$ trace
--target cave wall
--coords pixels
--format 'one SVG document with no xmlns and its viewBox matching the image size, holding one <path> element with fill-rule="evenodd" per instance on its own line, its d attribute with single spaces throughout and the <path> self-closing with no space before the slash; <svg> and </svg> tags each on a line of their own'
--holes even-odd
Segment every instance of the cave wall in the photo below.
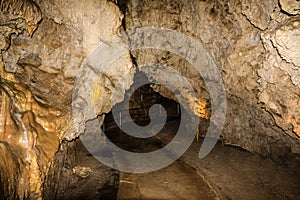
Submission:
<svg viewBox="0 0 300 200">
<path fill-rule="evenodd" d="M 209 110 L 202 112 L 207 107 L 205 103 L 210 98 L 201 76 L 183 59 L 166 51 L 156 50 L 148 50 L 129 52 L 115 63 L 109 76 L 99 75 L 90 69 L 85 59 L 101 42 L 107 43 L 123 31 L 145 26 L 169 28 L 190 36 L 200 42 L 213 59 L 222 74 L 227 94 L 227 115 L 222 137 L 225 143 L 239 146 L 253 152 L 279 160 L 300 155 L 300 57 L 299 42 L 300 20 L 299 16 L 300 2 L 292 0 L 245 1 L 241 0 L 207 1 L 170 0 L 162 1 L 155 0 L 103 1 L 92 0 L 84 1 L 69 0 L 65 1 L 51 0 L 9 0 L 0 2 L 0 43 L 1 53 L 0 66 L 1 80 L 0 153 L 8 159 L 0 161 L 0 182 L 6 190 L 5 199 L 24 198 L 41 199 L 43 195 L 43 183 L 55 155 L 63 138 L 72 140 L 84 131 L 85 122 L 96 115 L 109 112 L 113 105 L 121 101 L 125 92 L 131 85 L 136 68 L 135 63 L 139 66 L 152 61 L 168 65 L 185 75 L 194 87 L 200 102 L 193 112 L 203 118 L 208 117 Z M 95 110 L 84 110 L 89 104 L 84 101 L 78 101 L 76 115 L 72 115 L 72 97 L 74 86 L 78 73 L 84 77 L 78 81 L 83 84 L 77 94 L 78 99 L 93 99 L 97 104 Z M 130 76 L 118 93 L 118 98 L 111 100 L 110 95 L 118 78 L 127 72 Z M 168 91 L 155 85 L 154 90 L 169 98 L 174 98 Z M 92 97 L 90 81 L 96 80 Z M 150 77 L 159 72 L 147 71 Z"/>
<path fill-rule="evenodd" d="M 299 154 L 299 79 L 299 66 L 296 60 L 299 56 L 299 50 L 298 45 L 299 17 L 296 12 L 286 13 L 296 5 L 291 5 L 286 1 L 266 1 L 262 2 L 254 1 L 139 1 L 131 0 L 128 4 L 125 19 L 127 30 L 148 26 L 166 28 L 178 31 L 196 39 L 203 44 L 213 58 L 222 74 L 227 94 L 227 110 L 226 123 L 222 137 L 225 143 L 240 146 L 251 151 L 264 155 L 271 155 L 277 159 L 282 159 L 290 153 Z M 177 56 L 169 53 L 155 50 L 137 51 L 132 52 L 139 66 L 145 63 L 158 62 L 173 67 L 189 78 L 199 86 L 203 85 L 190 65 Z M 203 90 L 195 91 L 201 96 Z M 157 90 L 164 95 L 164 90 Z M 208 99 L 202 95 L 203 100 Z"/>
<path fill-rule="evenodd" d="M 101 1 L 89 1 L 84 3 L 79 1 L 50 1 L 13 0 L 9 1 L 0 1 L 1 47 L 1 99 L 0 132 L 1 156 L 6 156 L 7 160 L 1 160 L 1 183 L 4 187 L 3 199 L 29 198 L 34 199 L 43 199 L 43 183 L 50 167 L 55 161 L 54 156 L 64 138 L 73 139 L 79 134 L 74 129 L 71 117 L 71 102 L 75 78 L 84 59 L 100 41 L 109 39 L 116 34 L 121 25 L 122 14 L 117 6 L 111 2 Z M 131 61 L 125 57 L 123 61 L 131 65 Z"/>
</svg>

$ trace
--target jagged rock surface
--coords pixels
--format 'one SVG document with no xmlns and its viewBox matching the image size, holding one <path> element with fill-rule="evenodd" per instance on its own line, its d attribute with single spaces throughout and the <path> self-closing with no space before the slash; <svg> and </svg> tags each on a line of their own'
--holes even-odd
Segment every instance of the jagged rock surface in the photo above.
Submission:
<svg viewBox="0 0 300 200">
<path fill-rule="evenodd" d="M 299 132 L 298 128 L 300 120 L 298 111 L 299 101 L 298 69 L 297 64 L 299 50 L 296 40 L 298 29 L 297 18 L 287 16 L 281 12 L 278 2 L 272 1 L 257 2 L 253 1 L 230 1 L 226 2 L 218 1 L 213 2 L 183 1 L 155 1 L 151 2 L 130 0 L 125 20 L 127 30 L 148 26 L 176 30 L 200 41 L 213 58 L 223 75 L 227 94 L 227 110 L 226 123 L 222 137 L 226 143 L 239 146 L 262 155 L 271 155 L 276 159 L 282 158 L 291 153 L 299 153 Z M 160 51 L 150 50 L 152 51 L 134 51 L 133 54 L 139 66 L 145 63 L 158 62 L 172 67 L 200 85 L 199 79 L 191 67 L 184 64 L 174 55 L 169 55 Z M 200 98 L 202 92 L 197 91 Z M 268 82 L 271 77 L 274 82 Z M 272 36 L 267 36 L 270 31 Z"/>
<path fill-rule="evenodd" d="M 282 10 L 289 14 L 294 15 L 300 14 L 300 2 L 296 0 L 281 0 L 279 1 L 281 6 Z"/>
<path fill-rule="evenodd" d="M 84 59 L 101 40 L 106 41 L 115 35 L 120 28 L 122 15 L 117 6 L 110 2 L 92 0 L 84 3 L 79 1 L 34 1 L 29 0 L 23 1 L 0 1 L 1 13 L 1 38 L 0 43 L 1 51 L 1 90 L 0 141 L 10 147 L 1 149 L 1 155 L 8 155 L 8 162 L 1 163 L 0 183 L 4 190 L 4 198 L 12 199 L 19 198 L 41 199 L 43 195 L 43 183 L 47 175 L 51 162 L 55 162 L 52 158 L 56 153 L 63 138 L 73 139 L 80 133 L 75 131 L 71 117 L 71 105 L 74 82 Z M 106 96 L 105 92 L 101 92 L 99 98 Z M 9 181 L 11 175 L 15 177 L 14 181 Z M 131 61 L 125 60 L 127 65 L 131 65 Z M 9 174 L 5 174 L 10 166 Z M 85 92 L 89 95 L 89 89 Z M 12 151 L 15 155 L 10 155 Z"/>
<path fill-rule="evenodd" d="M 43 195 L 42 184 L 48 174 L 49 166 L 55 164 L 53 158 L 63 138 L 71 140 L 84 131 L 86 121 L 109 111 L 113 105 L 121 101 L 125 91 L 132 83 L 135 68 L 129 54 L 129 50 L 102 76 L 93 71 L 93 62 L 83 62 L 101 41 L 109 46 L 112 39 L 118 44 L 124 45 L 118 35 L 123 30 L 122 23 L 123 15 L 117 6 L 111 2 L 93 0 L 85 1 L 69 0 L 65 1 L 53 0 L 46 1 L 40 0 L 9 0 L 0 2 L 0 47 L 1 51 L 0 68 L 1 78 L 0 155 L 7 157 L 6 161 L 0 162 L 0 197 L 11 199 L 21 198 L 41 199 Z M 200 42 L 216 64 L 223 77 L 227 94 L 227 117 L 222 137 L 225 143 L 240 146 L 248 150 L 280 160 L 288 156 L 296 156 L 300 154 L 300 85 L 299 2 L 293 0 L 241 1 L 237 0 L 223 1 L 192 1 L 184 0 L 148 1 L 129 0 L 125 9 L 123 1 L 116 1 L 122 8 L 126 15 L 123 26 L 127 29 L 149 26 L 172 29 L 187 35 Z M 156 62 L 170 66 L 186 76 L 195 89 L 200 107 L 189 107 L 202 118 L 209 117 L 209 93 L 201 76 L 182 58 L 163 50 L 145 50 L 131 52 L 139 66 L 151 62 Z M 129 74 L 122 87 L 117 89 L 117 98 L 111 100 L 111 95 L 119 78 L 125 74 Z M 175 97 L 161 86 L 153 85 L 154 90 L 169 98 Z M 147 72 L 150 77 L 159 77 L 164 81 L 164 74 L 157 70 Z M 75 102 L 76 114 L 72 116 L 72 95 Z M 82 84 L 75 97 L 73 91 L 78 84 Z"/>
</svg>

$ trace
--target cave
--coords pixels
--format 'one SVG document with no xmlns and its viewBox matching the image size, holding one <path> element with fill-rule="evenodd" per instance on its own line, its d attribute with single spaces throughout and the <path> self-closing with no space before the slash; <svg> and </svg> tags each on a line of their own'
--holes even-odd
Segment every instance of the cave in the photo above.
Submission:
<svg viewBox="0 0 300 200">
<path fill-rule="evenodd" d="M 300 199 L 300 2 L 296 0 L 213 0 L 89 0 L 85 1 L 69 0 L 0 0 L 0 155 L 0 199 L 98 199 L 102 200 L 173 199 Z"/>
</svg>

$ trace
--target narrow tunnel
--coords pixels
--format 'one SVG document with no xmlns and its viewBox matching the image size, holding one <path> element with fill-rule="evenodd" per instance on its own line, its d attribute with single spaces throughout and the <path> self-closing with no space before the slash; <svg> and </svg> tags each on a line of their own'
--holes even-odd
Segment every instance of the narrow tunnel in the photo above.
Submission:
<svg viewBox="0 0 300 200">
<path fill-rule="evenodd" d="M 137 152 L 147 152 L 147 149 L 143 149 L 149 144 L 153 147 L 157 146 L 157 149 L 161 148 L 163 146 L 162 142 L 156 138 L 159 137 L 159 133 L 151 137 L 147 138 L 138 138 L 130 136 L 120 129 L 121 125 L 128 123 L 127 121 L 131 120 L 135 123 L 140 126 L 145 126 L 152 122 L 149 116 L 149 110 L 155 103 L 160 105 L 159 109 L 154 110 L 156 119 L 158 119 L 163 117 L 163 115 L 166 115 L 166 122 L 176 120 L 177 122 L 174 127 L 175 129 L 175 133 L 179 126 L 180 122 L 181 110 L 179 104 L 175 101 L 162 96 L 151 88 L 150 84 L 144 85 L 138 88 L 134 88 L 135 83 L 131 87 L 125 94 L 125 98 L 129 98 L 129 105 L 127 105 L 125 100 L 115 105 L 112 109 L 116 110 L 117 116 L 113 116 L 112 112 L 106 113 L 102 129 L 106 135 L 114 144 L 118 144 L 120 148 L 130 151 Z M 134 82 L 137 82 L 138 82 L 139 78 L 146 79 L 146 75 L 141 72 L 135 74 Z M 130 119 L 126 119 L 122 113 L 127 111 L 129 108 Z M 163 124 L 164 120 L 162 119 L 158 122 Z M 148 150 L 151 151 L 157 150 L 156 148 Z M 120 122 L 118 124 L 114 121 L 118 120 Z M 161 110 L 166 110 L 166 114 Z M 162 128 L 161 132 L 165 130 Z"/>
</svg>

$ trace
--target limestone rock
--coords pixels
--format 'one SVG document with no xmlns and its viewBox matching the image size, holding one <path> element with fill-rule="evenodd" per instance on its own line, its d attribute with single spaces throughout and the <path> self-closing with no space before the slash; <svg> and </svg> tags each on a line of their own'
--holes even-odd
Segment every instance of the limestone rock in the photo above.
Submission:
<svg viewBox="0 0 300 200">
<path fill-rule="evenodd" d="M 77 166 L 75 166 L 72 170 L 74 174 L 75 174 L 83 178 L 86 178 L 92 174 L 94 172 L 90 169 L 92 168 L 87 167 Z"/>
<path fill-rule="evenodd" d="M 131 0 L 126 15 L 126 26 L 128 30 L 146 26 L 169 28 L 194 38 L 203 42 L 205 48 L 212 56 L 218 67 L 223 73 L 223 78 L 227 92 L 227 121 L 223 133 L 223 139 L 226 143 L 239 146 L 264 155 L 272 155 L 277 158 L 283 158 L 291 148 L 295 149 L 300 144 L 297 136 L 299 119 L 297 113 L 299 102 L 299 90 L 293 84 L 298 85 L 299 81 L 297 68 L 284 64 L 280 56 L 276 55 L 276 51 L 268 34 L 272 35 L 273 31 L 285 24 L 286 17 L 281 14 L 278 8 L 278 2 L 272 0 L 264 1 L 241 1 L 217 2 L 176 1 L 170 6 L 169 2 L 154 1 L 151 3 Z M 196 88 L 200 88 L 201 78 L 195 75 L 191 67 L 170 53 L 154 50 L 132 52 L 139 65 L 156 62 L 165 64 L 179 71 L 193 83 Z M 205 93 L 205 86 L 204 91 L 200 89 L 196 92 L 200 96 Z M 285 74 L 273 68 L 278 67 L 286 72 Z M 265 102 L 265 105 L 259 105 L 259 103 Z M 276 142 L 278 145 L 270 145 Z M 282 153 L 279 149 L 285 149 Z M 266 31 L 261 34 L 262 29 Z M 270 42 L 267 46 L 266 40 Z M 288 39 L 283 38 L 282 42 Z M 294 54 L 299 50 L 294 50 Z M 159 92 L 164 94 L 163 90 Z M 166 93 L 165 95 L 172 97 Z"/>
<path fill-rule="evenodd" d="M 28 55 L 24 55 L 24 56 L 19 58 L 17 62 L 17 64 L 24 67 L 30 65 L 28 66 L 39 67 L 41 64 L 42 66 L 42 59 L 36 54 L 26 54 Z"/>
<path fill-rule="evenodd" d="M 271 15 L 275 7 L 276 3 L 275 1 L 269 1 L 271 0 L 266 1 L 254 0 L 243 0 L 241 1 L 242 5 L 242 12 L 252 24 L 262 30 L 264 30 L 267 28 L 269 23 L 271 19 Z"/>
<path fill-rule="evenodd" d="M 1 95 L 0 114 L 0 154 L 7 158 L 7 162 L 0 162 L 1 175 L 0 188 L 0 199 L 2 185 L 7 188 L 8 197 L 15 200 L 17 193 L 19 198 L 43 198 L 42 182 L 47 175 L 50 162 L 63 139 L 73 140 L 85 131 L 86 122 L 100 115 L 99 120 L 103 120 L 104 114 L 110 111 L 113 106 L 124 98 L 125 91 L 131 86 L 136 67 L 134 61 L 143 70 L 143 65 L 149 63 L 167 65 L 183 75 L 194 88 L 197 99 L 188 99 L 188 107 L 202 118 L 209 117 L 210 95 L 203 78 L 185 58 L 162 49 L 153 49 L 130 51 L 128 37 L 122 32 L 143 27 L 155 27 L 173 30 L 192 38 L 204 47 L 202 53 L 208 55 L 212 58 L 205 61 L 204 66 L 215 63 L 225 85 L 227 98 L 227 115 L 222 137 L 225 143 L 235 145 L 256 153 L 278 159 L 299 154 L 300 144 L 300 37 L 300 24 L 299 13 L 299 1 L 293 0 L 240 1 L 234 0 L 223 1 L 153 0 L 127 0 L 127 9 L 120 10 L 115 3 L 122 1 L 106 1 L 92 0 L 86 1 L 68 0 L 64 1 L 56 0 L 9 0 L 0 2 L 0 57 Z M 180 81 L 180 77 L 170 71 L 157 68 L 145 71 L 152 79 Z M 164 88 L 152 85 L 154 90 L 169 98 L 175 97 Z M 14 173 L 19 180 L 6 184 Z M 189 93 L 184 87 L 178 84 L 185 93 L 187 98 Z M 108 66 L 104 65 L 112 58 L 117 58 Z M 12 174 L 4 174 L 7 169 Z M 71 174 L 73 170 L 68 170 L 67 175 Z M 56 171 L 51 171 L 53 178 Z M 173 43 L 179 44 L 183 41 L 177 41 Z M 193 58 L 200 58 L 202 54 Z M 14 188 L 18 190 L 15 194 Z"/>
<path fill-rule="evenodd" d="M 34 1 L 30 0 L 8 0 L 6 1 L 1 1 L 0 3 L 0 7 L 1 11 L 5 11 L 15 16 L 11 18 L 19 17 L 23 17 L 21 18 L 25 19 L 26 24 L 29 35 L 32 35 L 35 30 L 36 30 L 38 22 L 42 19 L 41 12 L 39 7 Z"/>
<path fill-rule="evenodd" d="M 300 67 L 300 47 L 299 49 L 300 43 L 300 17 L 294 17 L 289 19 L 281 26 L 277 28 L 274 32 L 272 36 L 272 42 L 275 47 L 278 51 L 281 57 L 288 62 Z"/>
<path fill-rule="evenodd" d="M 286 12 L 293 15 L 300 14 L 300 2 L 296 0 L 281 0 L 279 1 L 282 9 Z"/>
<path fill-rule="evenodd" d="M 48 163 L 56 152 L 62 139 L 68 135 L 71 140 L 80 133 L 74 131 L 73 120 L 71 116 L 71 108 L 72 94 L 77 73 L 83 61 L 92 50 L 102 40 L 108 40 L 116 34 L 121 25 L 122 15 L 117 6 L 105 1 L 92 1 L 85 2 L 89 9 L 84 6 L 80 1 L 67 2 L 55 1 L 13 1 L 1 1 L 0 25 L 1 39 L 0 43 L 1 51 L 0 67 L 1 83 L 1 91 L 0 140 L 7 142 L 9 146 L 14 145 L 17 158 L 25 164 L 17 166 L 20 174 L 11 187 L 16 189 L 18 184 L 22 184 L 18 198 L 40 199 L 43 195 L 42 181 L 48 173 Z M 7 196 L 15 194 L 13 190 L 5 190 Z M 3 172 L 8 166 L 0 163 Z M 41 19 L 41 13 L 43 13 L 43 19 L 37 28 L 37 24 Z M 131 66 L 129 60 L 124 67 Z M 1 175 L 2 180 L 0 184 L 7 179 Z M 62 21 L 57 22 L 61 16 Z M 101 94 L 106 97 L 106 92 Z M 70 7 L 71 3 L 75 7 Z M 106 109 L 110 109 L 109 104 Z"/>
<path fill-rule="evenodd" d="M 300 70 L 298 65 L 299 49 L 297 45 L 298 41 L 297 36 L 298 27 L 296 26 L 298 22 L 298 17 L 290 17 L 289 19 L 282 21 L 274 22 L 270 25 L 269 29 L 262 33 L 262 39 L 264 47 L 267 51 L 266 59 L 264 62 L 264 67 L 258 70 L 258 75 L 262 78 L 259 80 L 260 86 L 260 91 L 258 97 L 259 101 L 265 104 L 267 109 L 273 116 L 278 126 L 280 127 L 293 137 L 300 135 L 299 126 L 300 116 L 298 112 L 299 108 L 299 101 L 298 97 L 300 85 Z"/>
</svg>

